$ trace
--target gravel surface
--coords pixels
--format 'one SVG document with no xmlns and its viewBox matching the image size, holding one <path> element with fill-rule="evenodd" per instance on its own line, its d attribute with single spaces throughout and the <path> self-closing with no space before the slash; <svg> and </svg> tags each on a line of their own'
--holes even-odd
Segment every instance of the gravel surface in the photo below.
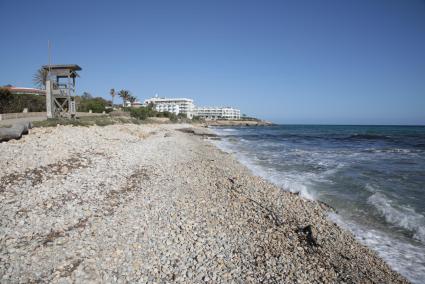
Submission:
<svg viewBox="0 0 425 284">
<path fill-rule="evenodd" d="M 231 156 L 214 147 L 203 132 L 177 131 L 175 129 L 191 127 L 186 125 L 113 125 L 104 127 L 79 127 L 63 126 L 35 129 L 23 139 L 0 144 L 0 283 L 26 283 L 43 282 L 66 283 L 204 283 L 309 283 L 314 282 L 399 283 L 407 281 L 393 271 L 371 251 L 357 242 L 351 235 L 327 219 L 328 206 L 283 191 L 262 179 L 254 176 Z"/>
</svg>

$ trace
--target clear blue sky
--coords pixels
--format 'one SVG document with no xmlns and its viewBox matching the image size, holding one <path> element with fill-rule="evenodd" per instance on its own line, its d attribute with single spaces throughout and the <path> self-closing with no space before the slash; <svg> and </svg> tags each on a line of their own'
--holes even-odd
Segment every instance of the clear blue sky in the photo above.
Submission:
<svg viewBox="0 0 425 284">
<path fill-rule="evenodd" d="M 401 0 L 267 1 L 128 1 L 40 1 L 0 0 L 1 54 L 0 85 L 32 86 L 32 76 L 35 70 L 47 62 L 47 40 L 51 39 L 53 63 L 78 63 L 83 69 L 76 89 L 80 95 L 83 91 L 107 98 L 109 89 L 129 89 L 141 100 L 157 93 L 161 96 L 194 98 L 196 105 L 230 105 L 240 108 L 243 113 L 283 123 L 390 124 L 425 124 L 425 2 L 420 0 Z"/>
</svg>

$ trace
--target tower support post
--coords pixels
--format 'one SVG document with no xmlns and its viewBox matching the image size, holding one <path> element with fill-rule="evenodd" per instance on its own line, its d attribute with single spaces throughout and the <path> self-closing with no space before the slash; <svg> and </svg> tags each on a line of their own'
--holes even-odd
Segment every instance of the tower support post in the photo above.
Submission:
<svg viewBox="0 0 425 284">
<path fill-rule="evenodd" d="M 50 80 L 47 80 L 46 83 L 46 106 L 47 118 L 53 118 L 54 112 L 54 105 L 52 95 L 52 85 Z"/>
</svg>

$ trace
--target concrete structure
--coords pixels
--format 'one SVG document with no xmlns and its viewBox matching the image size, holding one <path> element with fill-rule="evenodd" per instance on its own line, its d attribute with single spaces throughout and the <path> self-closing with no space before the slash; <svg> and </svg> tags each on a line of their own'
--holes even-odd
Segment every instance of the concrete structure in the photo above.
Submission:
<svg viewBox="0 0 425 284">
<path fill-rule="evenodd" d="M 42 120 L 46 118 L 46 112 L 22 112 L 20 113 L 10 113 L 0 114 L 0 126 L 2 120 L 6 121 L 7 120 L 21 120 L 25 121 L 28 120 L 32 120 L 34 117 L 36 121 L 37 120 Z"/>
<path fill-rule="evenodd" d="M 78 75 L 76 71 L 82 70 L 80 66 L 74 64 L 70 65 L 44 65 L 42 68 L 49 72 L 46 83 L 46 104 L 47 116 L 48 118 L 59 117 L 74 117 L 76 113 L 75 94 L 75 80 Z"/>
<path fill-rule="evenodd" d="M 15 94 L 21 94 L 38 95 L 45 95 L 46 93 L 46 91 L 41 89 L 34 88 L 18 87 L 13 86 L 11 87 L 3 87 L 8 90 L 9 90 L 10 93 Z"/>
<path fill-rule="evenodd" d="M 189 119 L 193 117 L 194 104 L 192 99 L 182 98 L 164 98 L 154 97 L 144 101 L 145 105 L 153 104 L 155 110 L 161 112 L 167 111 L 173 113 L 177 115 L 181 113 L 186 115 Z"/>
<path fill-rule="evenodd" d="M 240 119 L 241 115 L 239 109 L 235 109 L 231 107 L 198 107 L 193 110 L 193 115 L 208 120 L 216 120 L 220 119 L 229 120 L 236 120 Z"/>
</svg>

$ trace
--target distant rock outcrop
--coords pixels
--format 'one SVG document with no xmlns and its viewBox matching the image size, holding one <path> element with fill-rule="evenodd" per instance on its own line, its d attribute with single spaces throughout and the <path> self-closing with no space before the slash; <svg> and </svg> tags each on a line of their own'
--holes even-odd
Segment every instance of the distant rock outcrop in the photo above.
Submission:
<svg viewBox="0 0 425 284">
<path fill-rule="evenodd" d="M 204 123 L 208 126 L 268 126 L 273 125 L 273 123 L 268 121 L 262 120 L 210 120 L 212 121 L 207 121 Z"/>
</svg>

